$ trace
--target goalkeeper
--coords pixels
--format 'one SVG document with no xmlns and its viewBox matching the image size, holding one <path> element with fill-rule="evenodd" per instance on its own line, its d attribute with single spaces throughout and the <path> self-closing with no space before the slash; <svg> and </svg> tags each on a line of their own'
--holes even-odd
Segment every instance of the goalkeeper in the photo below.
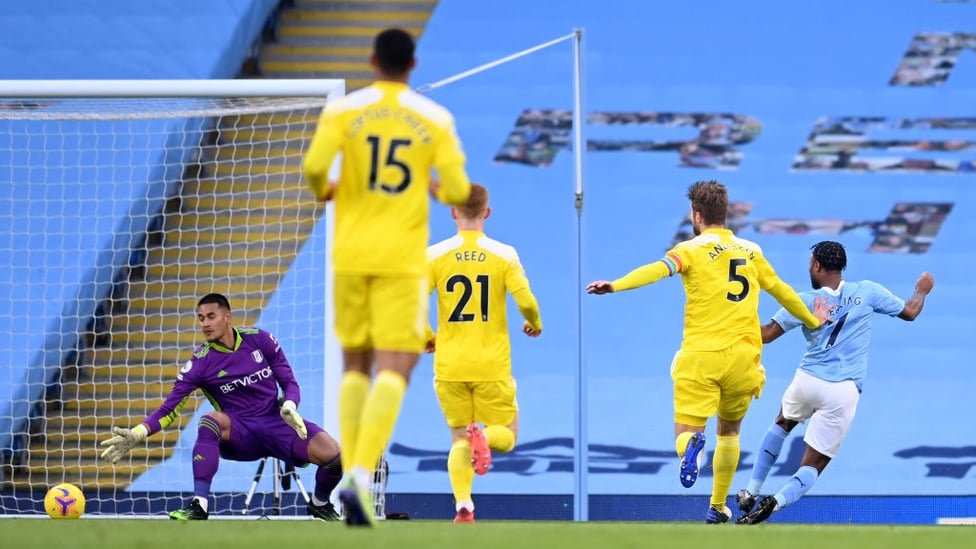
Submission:
<svg viewBox="0 0 976 549">
<path fill-rule="evenodd" d="M 317 465 L 315 489 L 307 508 L 310 515 L 323 520 L 336 520 L 340 518 L 328 497 L 342 478 L 340 447 L 333 437 L 316 424 L 302 419 L 296 409 L 300 399 L 300 389 L 279 342 L 268 332 L 254 328 L 235 328 L 229 301 L 223 295 L 212 293 L 200 299 L 197 306 L 197 317 L 206 341 L 180 369 L 172 390 L 163 404 L 132 429 L 113 427 L 113 436 L 100 444 L 105 448 L 100 457 L 112 463 L 119 461 L 128 451 L 148 437 L 172 424 L 193 391 L 201 388 L 215 409 L 201 417 L 193 453 L 194 496 L 185 508 L 170 512 L 170 518 L 176 520 L 206 520 L 208 516 L 208 498 L 220 457 L 237 461 L 253 461 L 272 456 L 292 466 Z M 279 408 L 279 385 L 285 394 Z"/>
</svg>

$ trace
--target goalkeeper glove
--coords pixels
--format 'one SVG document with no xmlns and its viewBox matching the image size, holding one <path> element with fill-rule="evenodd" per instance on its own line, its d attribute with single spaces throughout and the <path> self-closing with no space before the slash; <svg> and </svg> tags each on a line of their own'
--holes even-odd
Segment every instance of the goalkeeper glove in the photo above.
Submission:
<svg viewBox="0 0 976 549">
<path fill-rule="evenodd" d="M 302 440 L 307 439 L 307 430 L 303 419 L 297 411 L 295 402 L 289 400 L 285 400 L 280 409 L 280 414 L 284 421 L 294 429 Z"/>
<path fill-rule="evenodd" d="M 125 428 L 113 427 L 112 431 L 114 436 L 100 443 L 100 445 L 107 448 L 101 454 L 102 459 L 111 463 L 116 463 L 137 444 L 145 439 L 148 435 L 148 429 L 143 423 L 130 430 Z"/>
</svg>

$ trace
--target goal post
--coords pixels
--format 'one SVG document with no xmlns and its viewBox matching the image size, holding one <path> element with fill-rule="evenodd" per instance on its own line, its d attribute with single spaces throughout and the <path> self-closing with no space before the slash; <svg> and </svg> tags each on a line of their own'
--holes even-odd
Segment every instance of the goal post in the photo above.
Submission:
<svg viewBox="0 0 976 549">
<path fill-rule="evenodd" d="M 114 467 L 98 461 L 98 444 L 113 425 L 132 426 L 163 401 L 179 369 L 201 339 L 194 315 L 195 300 L 212 291 L 229 296 L 237 325 L 259 325 L 278 336 L 302 386 L 304 415 L 335 434 L 341 354 L 331 330 L 331 283 L 326 242 L 331 241 L 330 214 L 306 192 L 300 173 L 301 159 L 323 106 L 346 92 L 344 81 L 331 79 L 243 80 L 194 80 L 0 81 L 0 260 L 10 275 L 0 280 L 10 299 L 0 307 L 0 348 L 10 375 L 0 379 L 0 490 L 15 496 L 0 500 L 0 513 L 39 511 L 46 488 L 61 481 L 77 483 L 87 494 L 90 512 L 154 512 L 173 507 L 192 489 L 191 450 L 196 435 L 192 417 L 201 413 L 200 398 L 191 399 L 175 423 Z M 213 490 L 244 496 L 254 475 L 254 463 L 233 466 L 222 462 Z M 126 497 L 128 489 L 151 495 Z"/>
</svg>

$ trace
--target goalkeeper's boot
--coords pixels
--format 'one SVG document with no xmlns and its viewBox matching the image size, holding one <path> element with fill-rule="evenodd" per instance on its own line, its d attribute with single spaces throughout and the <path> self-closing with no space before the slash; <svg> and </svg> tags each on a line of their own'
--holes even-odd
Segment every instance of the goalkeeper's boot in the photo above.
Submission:
<svg viewBox="0 0 976 549">
<path fill-rule="evenodd" d="M 477 424 L 471 423 L 466 430 L 471 451 L 471 462 L 476 474 L 483 475 L 487 473 L 490 467 L 492 459 L 491 451 L 489 447 L 484 433 Z"/>
<path fill-rule="evenodd" d="M 464 507 L 463 507 L 458 510 L 456 515 L 453 521 L 455 523 L 475 523 L 474 512 Z"/>
<path fill-rule="evenodd" d="M 196 520 L 208 520 L 208 512 L 203 509 L 195 497 L 193 498 L 185 508 L 170 512 L 169 515 L 170 519 L 175 520 L 187 521 Z"/>
<path fill-rule="evenodd" d="M 684 487 L 689 488 L 693 486 L 698 479 L 701 462 L 704 454 L 705 436 L 703 433 L 697 432 L 692 435 L 687 444 L 685 452 L 680 463 L 680 482 Z"/>
<path fill-rule="evenodd" d="M 369 490 L 360 486 L 351 475 L 341 488 L 339 493 L 339 497 L 344 509 L 345 521 L 348 526 L 373 526 L 375 521 L 375 513 L 371 494 Z"/>
<path fill-rule="evenodd" d="M 307 511 L 310 516 L 326 521 L 337 521 L 341 520 L 341 517 L 331 502 L 328 502 L 322 505 L 316 505 L 310 500 L 307 505 Z"/>
<path fill-rule="evenodd" d="M 706 513 L 705 524 L 719 524 L 728 522 L 731 519 L 732 513 L 728 507 L 723 505 L 722 509 L 718 509 L 711 505 Z"/>
<path fill-rule="evenodd" d="M 779 506 L 774 496 L 768 496 L 760 499 L 755 510 L 743 516 L 736 520 L 736 524 L 757 524 L 767 520 Z"/>
<path fill-rule="evenodd" d="M 743 489 L 737 492 L 737 500 L 739 509 L 745 513 L 749 513 L 755 505 L 757 498 L 746 489 Z"/>
</svg>

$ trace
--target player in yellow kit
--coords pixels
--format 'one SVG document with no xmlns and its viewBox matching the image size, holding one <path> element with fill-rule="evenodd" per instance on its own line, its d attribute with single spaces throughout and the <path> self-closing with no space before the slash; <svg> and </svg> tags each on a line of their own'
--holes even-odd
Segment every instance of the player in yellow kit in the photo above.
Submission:
<svg viewBox="0 0 976 549">
<path fill-rule="evenodd" d="M 674 384 L 674 425 L 676 452 L 681 459 L 680 482 L 690 488 L 697 479 L 705 444 L 704 427 L 710 417 L 717 416 L 717 439 L 713 462 L 713 486 L 706 523 L 723 523 L 731 519 L 731 512 L 725 504 L 740 455 L 739 435 L 741 423 L 753 398 L 760 397 L 765 381 L 765 372 L 760 363 L 762 344 L 760 322 L 758 314 L 759 288 L 765 290 L 808 328 L 815 329 L 829 318 L 826 303 L 817 302 L 812 314 L 794 290 L 779 278 L 757 244 L 738 237 L 724 227 L 728 206 L 728 195 L 725 186 L 715 181 L 699 181 L 687 189 L 695 237 L 674 247 L 660 260 L 638 268 L 615 281 L 592 281 L 585 290 L 590 294 L 602 294 L 637 288 L 680 273 L 686 294 L 683 341 L 672 362 L 671 373 Z"/>
<path fill-rule="evenodd" d="M 303 163 L 304 176 L 318 200 L 335 199 L 335 232 L 333 244 L 335 327 L 344 355 L 344 372 L 339 395 L 339 428 L 344 450 L 344 470 L 349 473 L 340 490 L 348 525 L 371 525 L 374 519 L 369 487 L 374 469 L 393 431 L 410 375 L 424 347 L 427 312 L 426 248 L 429 240 L 429 192 L 445 204 L 464 204 L 470 192 L 464 156 L 450 111 L 409 89 L 407 82 L 415 63 L 413 38 L 401 29 L 387 29 L 376 36 L 371 63 L 378 75 L 375 83 L 325 106 Z M 343 154 L 339 182 L 330 185 L 327 172 L 339 151 Z M 431 185 L 431 169 L 438 171 L 439 184 Z M 378 373 L 371 381 L 373 359 Z"/>
<path fill-rule="evenodd" d="M 486 474 L 491 462 L 491 451 L 508 452 L 514 448 L 518 429 L 518 409 L 516 399 L 516 385 L 512 372 L 506 308 L 507 293 L 511 293 L 525 321 L 521 330 L 530 337 L 537 337 L 543 331 L 539 310 L 515 248 L 487 237 L 484 232 L 484 224 L 491 211 L 488 205 L 488 193 L 483 186 L 473 183 L 470 197 L 465 205 L 452 208 L 451 212 L 458 229 L 457 235 L 428 247 L 431 290 L 437 292 L 438 331 L 435 339 L 433 330 L 428 332 L 427 351 L 434 351 L 434 388 L 452 436 L 452 444 L 448 459 L 448 471 L 456 503 L 456 522 L 474 522 L 474 505 L 471 496 L 474 474 Z M 483 431 L 477 423 L 486 425 Z"/>
</svg>

